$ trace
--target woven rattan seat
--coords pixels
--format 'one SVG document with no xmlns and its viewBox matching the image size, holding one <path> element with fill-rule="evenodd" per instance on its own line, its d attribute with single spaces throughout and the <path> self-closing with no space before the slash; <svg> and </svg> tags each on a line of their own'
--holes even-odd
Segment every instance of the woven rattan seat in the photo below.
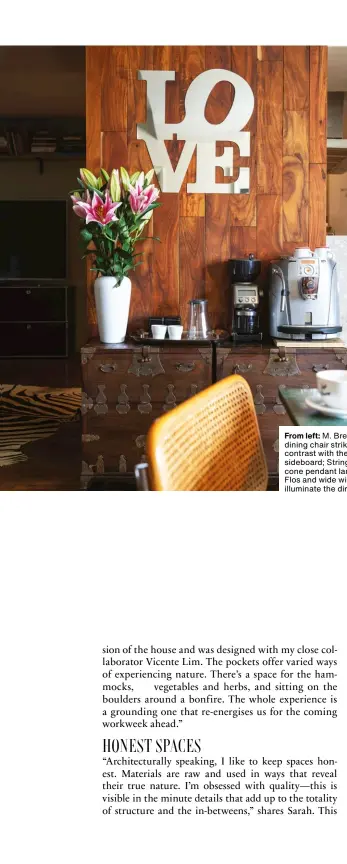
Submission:
<svg viewBox="0 0 347 864">
<path fill-rule="evenodd" d="M 147 449 L 151 489 L 161 491 L 228 491 L 267 490 L 267 468 L 251 391 L 245 379 L 238 375 L 232 375 L 205 389 L 200 393 L 184 402 L 153 423 L 147 437 Z"/>
</svg>

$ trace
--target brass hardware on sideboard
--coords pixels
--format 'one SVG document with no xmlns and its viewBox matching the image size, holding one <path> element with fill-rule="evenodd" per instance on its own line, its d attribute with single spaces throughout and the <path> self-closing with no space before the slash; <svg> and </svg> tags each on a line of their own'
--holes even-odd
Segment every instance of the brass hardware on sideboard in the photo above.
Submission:
<svg viewBox="0 0 347 864">
<path fill-rule="evenodd" d="M 127 374 L 133 374 L 137 376 L 151 376 L 153 377 L 160 374 L 164 374 L 165 371 L 160 358 L 158 348 L 152 348 L 149 346 L 141 346 L 141 348 L 135 348 L 132 353 L 132 361 Z"/>
<path fill-rule="evenodd" d="M 248 371 L 252 370 L 252 364 L 248 363 L 248 364 L 239 363 L 232 367 L 232 374 L 235 374 L 244 373 Z"/>
<path fill-rule="evenodd" d="M 289 377 L 302 374 L 301 373 L 296 360 L 296 351 L 287 352 L 285 348 L 280 348 L 278 349 L 270 349 L 268 362 L 263 374 L 279 377 Z"/>
<path fill-rule="evenodd" d="M 100 371 L 104 373 L 111 373 L 117 370 L 118 366 L 116 363 L 112 363 L 114 364 L 100 364 L 99 367 Z"/>
<path fill-rule="evenodd" d="M 182 363 L 177 363 L 176 362 L 175 367 L 178 371 L 186 373 L 193 371 L 196 367 L 195 368 L 195 363 L 186 363 L 188 364 Z"/>
</svg>

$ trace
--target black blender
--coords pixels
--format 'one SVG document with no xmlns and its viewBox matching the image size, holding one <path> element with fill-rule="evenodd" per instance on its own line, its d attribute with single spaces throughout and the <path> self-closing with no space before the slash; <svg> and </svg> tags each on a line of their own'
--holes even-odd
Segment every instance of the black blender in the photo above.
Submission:
<svg viewBox="0 0 347 864">
<path fill-rule="evenodd" d="M 249 341 L 253 342 L 262 340 L 262 334 L 260 330 L 259 311 L 260 299 L 263 295 L 262 290 L 258 287 L 257 282 L 261 269 L 261 262 L 251 254 L 247 258 L 237 259 L 230 259 L 230 273 L 232 293 L 232 319 L 231 334 L 234 341 L 241 342 Z"/>
</svg>

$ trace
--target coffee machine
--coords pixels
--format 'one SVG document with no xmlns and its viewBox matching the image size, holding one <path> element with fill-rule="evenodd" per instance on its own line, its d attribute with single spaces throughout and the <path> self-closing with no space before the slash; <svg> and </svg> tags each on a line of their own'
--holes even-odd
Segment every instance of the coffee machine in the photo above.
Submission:
<svg viewBox="0 0 347 864">
<path fill-rule="evenodd" d="M 257 281 L 261 268 L 261 262 L 251 255 L 247 258 L 239 259 L 230 259 L 230 273 L 232 292 L 232 316 L 231 335 L 235 341 L 259 341 L 263 338 L 260 331 L 259 314 L 259 305 L 262 294 L 262 290 L 258 288 Z"/>
<path fill-rule="evenodd" d="M 293 256 L 283 257 L 271 262 L 269 305 L 270 317 L 270 334 L 273 338 L 305 341 L 333 339 L 343 329 L 340 325 L 339 300 L 337 280 L 336 261 L 329 247 L 318 247 L 313 251 L 304 247 L 295 249 Z"/>
</svg>

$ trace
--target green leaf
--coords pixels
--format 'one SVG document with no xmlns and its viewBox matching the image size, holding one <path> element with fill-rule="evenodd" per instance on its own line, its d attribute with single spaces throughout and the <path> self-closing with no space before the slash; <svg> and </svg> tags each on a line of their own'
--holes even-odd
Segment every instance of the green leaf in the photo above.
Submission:
<svg viewBox="0 0 347 864">
<path fill-rule="evenodd" d="M 85 243 L 89 243 L 93 238 L 93 234 L 86 228 L 85 228 L 81 230 L 80 235 L 83 240 Z"/>
<path fill-rule="evenodd" d="M 155 202 L 147 207 L 141 214 L 141 218 L 142 217 L 152 210 L 160 206 L 161 206 L 159 202 Z"/>
</svg>

